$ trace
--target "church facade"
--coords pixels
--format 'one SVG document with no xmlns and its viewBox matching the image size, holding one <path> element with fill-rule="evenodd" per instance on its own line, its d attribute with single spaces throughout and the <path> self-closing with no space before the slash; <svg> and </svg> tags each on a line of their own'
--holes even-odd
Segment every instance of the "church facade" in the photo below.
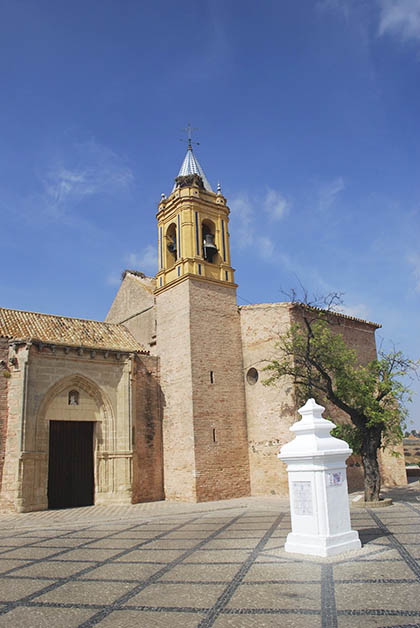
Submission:
<svg viewBox="0 0 420 628">
<path fill-rule="evenodd" d="M 295 394 L 292 381 L 281 387 L 264 387 L 262 368 L 275 354 L 276 338 L 300 318 L 299 305 L 287 303 L 270 303 L 238 307 L 229 243 L 229 209 L 219 187 L 214 193 L 190 145 L 170 196 L 161 198 L 157 213 L 159 270 L 155 278 L 127 269 L 105 322 L 92 321 L 0 308 L 0 506 L 22 511 L 62 507 L 161 500 L 206 501 L 252 495 L 287 495 L 287 474 L 276 453 L 290 438 L 289 426 L 297 419 Z M 375 331 L 379 325 L 336 313 L 337 330 L 356 349 L 362 362 L 376 356 Z M 383 481 L 391 485 L 406 483 L 404 460 L 384 453 L 381 462 Z M 353 457 L 347 468 L 350 488 L 361 487 L 361 464 Z M 340 422 L 344 417 L 331 407 L 330 417 Z"/>
</svg>

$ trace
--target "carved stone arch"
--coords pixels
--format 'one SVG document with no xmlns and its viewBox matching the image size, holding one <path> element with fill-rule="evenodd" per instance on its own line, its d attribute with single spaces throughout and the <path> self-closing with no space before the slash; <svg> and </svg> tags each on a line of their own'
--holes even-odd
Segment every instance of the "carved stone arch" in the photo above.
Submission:
<svg viewBox="0 0 420 628">
<path fill-rule="evenodd" d="M 48 408 L 53 400 L 59 395 L 65 391 L 74 388 L 81 390 L 88 394 L 95 402 L 100 412 L 101 419 L 102 437 L 101 449 L 112 452 L 115 448 L 115 438 L 116 436 L 114 415 L 110 401 L 97 384 L 82 374 L 76 373 L 69 376 L 64 377 L 54 384 L 45 394 L 37 414 L 36 427 L 36 439 L 38 447 L 41 443 L 39 441 L 45 439 L 48 432 L 48 428 L 46 418 Z"/>
</svg>

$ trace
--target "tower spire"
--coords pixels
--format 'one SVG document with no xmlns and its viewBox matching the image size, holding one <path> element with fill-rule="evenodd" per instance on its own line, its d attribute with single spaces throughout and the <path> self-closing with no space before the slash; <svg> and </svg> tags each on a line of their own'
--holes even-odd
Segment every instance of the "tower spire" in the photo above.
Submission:
<svg viewBox="0 0 420 628">
<path fill-rule="evenodd" d="M 213 193 L 212 188 L 207 179 L 202 168 L 193 152 L 193 144 L 199 145 L 199 142 L 194 142 L 192 139 L 192 132 L 198 129 L 192 127 L 189 122 L 187 126 L 184 130 L 186 132 L 188 145 L 186 154 L 178 174 L 176 178 L 195 174 L 199 175 L 203 181 L 204 189 Z M 176 183 L 172 190 L 172 192 L 176 189 Z"/>
<path fill-rule="evenodd" d="M 186 130 L 188 145 L 187 150 L 172 191 L 168 198 L 162 197 L 160 202 L 157 216 L 159 237 L 159 271 L 157 275 L 157 284 L 156 294 L 182 281 L 193 278 L 212 283 L 216 282 L 235 289 L 234 270 L 231 266 L 228 228 L 229 210 L 219 185 L 216 194 L 212 189 L 193 151 L 192 128 L 189 123 Z"/>
</svg>

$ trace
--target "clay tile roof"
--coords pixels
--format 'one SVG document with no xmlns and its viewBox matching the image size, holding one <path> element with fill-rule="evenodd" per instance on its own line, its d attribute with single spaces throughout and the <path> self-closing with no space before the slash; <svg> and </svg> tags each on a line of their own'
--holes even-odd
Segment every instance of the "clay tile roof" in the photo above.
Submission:
<svg viewBox="0 0 420 628">
<path fill-rule="evenodd" d="M 0 337 L 12 339 L 36 340 L 58 345 L 83 347 L 93 349 L 100 349 L 146 353 L 145 348 L 141 346 L 123 325 L 83 319 L 16 310 L 4 308 L 0 308 Z"/>
<path fill-rule="evenodd" d="M 333 309 L 329 310 L 313 306 L 308 306 L 302 303 L 296 302 L 291 302 L 292 306 L 296 306 L 301 308 L 305 308 L 309 310 L 317 311 L 322 312 L 326 314 L 331 316 L 345 319 L 350 320 L 368 325 L 374 327 L 378 329 L 382 327 L 382 325 L 378 323 L 359 318 Z"/>
</svg>

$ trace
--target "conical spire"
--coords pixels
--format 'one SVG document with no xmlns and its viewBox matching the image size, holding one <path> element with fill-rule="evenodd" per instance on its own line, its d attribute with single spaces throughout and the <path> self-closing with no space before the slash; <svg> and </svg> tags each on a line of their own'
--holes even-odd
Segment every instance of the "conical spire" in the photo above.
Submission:
<svg viewBox="0 0 420 628">
<path fill-rule="evenodd" d="M 198 174 L 202 179 L 205 189 L 210 192 L 214 192 L 213 191 L 205 175 L 203 170 L 195 156 L 192 149 L 191 143 L 189 141 L 187 152 L 179 171 L 178 176 L 185 176 L 193 174 Z"/>
</svg>

